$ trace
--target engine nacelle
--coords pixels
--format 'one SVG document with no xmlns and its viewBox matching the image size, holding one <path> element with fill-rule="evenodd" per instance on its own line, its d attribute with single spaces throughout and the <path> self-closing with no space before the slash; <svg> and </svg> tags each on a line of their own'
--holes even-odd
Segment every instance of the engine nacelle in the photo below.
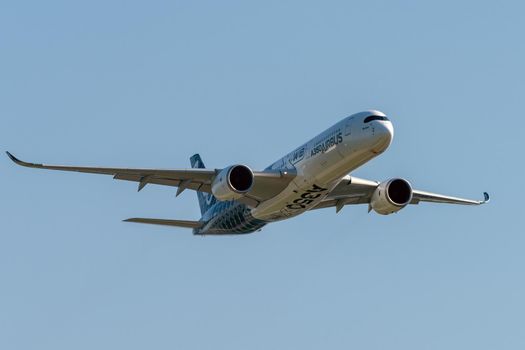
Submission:
<svg viewBox="0 0 525 350">
<path fill-rule="evenodd" d="M 409 204 L 412 199 L 412 187 L 408 181 L 400 178 L 395 178 L 381 183 L 376 189 L 372 196 L 370 205 L 373 210 L 379 214 L 386 215 L 397 212 Z"/>
<path fill-rule="evenodd" d="M 211 190 L 213 194 L 218 200 L 223 201 L 233 200 L 241 198 L 252 188 L 254 181 L 254 175 L 249 167 L 242 165 L 234 165 L 223 169 L 219 173 L 215 178 L 211 186 Z"/>
</svg>

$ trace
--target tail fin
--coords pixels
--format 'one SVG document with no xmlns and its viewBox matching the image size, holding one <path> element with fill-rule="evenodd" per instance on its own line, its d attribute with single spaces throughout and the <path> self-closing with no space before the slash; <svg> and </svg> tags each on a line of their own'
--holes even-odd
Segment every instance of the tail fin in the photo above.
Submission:
<svg viewBox="0 0 525 350">
<path fill-rule="evenodd" d="M 216 198 L 211 194 L 206 193 L 197 191 L 197 195 L 200 207 L 201 213 L 202 214 L 206 213 L 210 207 L 216 203 Z M 190 159 L 191 164 L 192 168 L 205 168 L 204 164 L 199 154 L 194 154 Z"/>
</svg>

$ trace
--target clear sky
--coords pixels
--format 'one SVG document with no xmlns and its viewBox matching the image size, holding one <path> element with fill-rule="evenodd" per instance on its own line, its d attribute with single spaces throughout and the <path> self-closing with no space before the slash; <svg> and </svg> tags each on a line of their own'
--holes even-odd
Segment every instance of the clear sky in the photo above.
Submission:
<svg viewBox="0 0 525 350">
<path fill-rule="evenodd" d="M 193 152 L 200 152 L 207 166 L 217 168 L 240 162 L 259 170 L 347 115 L 372 107 L 386 112 L 395 126 L 395 140 L 388 151 L 354 173 L 358 176 L 380 180 L 398 176 L 408 178 L 417 189 L 480 199 L 484 190 L 491 193 L 493 202 L 481 208 L 423 204 L 386 217 L 366 213 L 366 206 L 312 212 L 291 220 L 269 225 L 261 233 L 236 237 L 195 237 L 183 229 L 121 223 L 122 219 L 137 216 L 196 220 L 200 215 L 195 193 L 188 191 L 176 199 L 174 187 L 148 186 L 138 194 L 134 183 L 116 181 L 106 176 L 41 171 L 17 167 L 1 154 L 0 163 L 0 349 L 21 349 L 521 349 L 525 348 L 525 232 L 523 228 L 525 55 L 525 7 L 521 1 L 437 1 L 431 2 L 351 1 L 93 1 L 1 1 L 0 5 L 0 147 L 28 161 L 99 166 L 185 168 Z"/>
</svg>

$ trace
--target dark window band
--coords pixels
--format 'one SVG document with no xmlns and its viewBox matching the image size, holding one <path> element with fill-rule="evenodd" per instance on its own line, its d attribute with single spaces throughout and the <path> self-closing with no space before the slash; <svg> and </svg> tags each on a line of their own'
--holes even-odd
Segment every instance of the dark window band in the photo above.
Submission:
<svg viewBox="0 0 525 350">
<path fill-rule="evenodd" d="M 370 116 L 364 119 L 364 123 L 368 123 L 372 121 L 377 120 L 388 121 L 388 118 L 383 116 Z"/>
</svg>

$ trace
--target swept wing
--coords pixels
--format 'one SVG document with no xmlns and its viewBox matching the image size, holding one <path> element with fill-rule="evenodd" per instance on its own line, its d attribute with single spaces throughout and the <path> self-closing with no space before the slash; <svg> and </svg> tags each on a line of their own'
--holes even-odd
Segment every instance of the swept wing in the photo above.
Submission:
<svg viewBox="0 0 525 350">
<path fill-rule="evenodd" d="M 32 163 L 22 161 L 14 156 L 10 153 L 6 152 L 10 159 L 17 164 L 25 167 L 52 170 L 66 171 L 108 175 L 112 175 L 114 179 L 132 181 L 137 182 L 139 191 L 144 188 L 147 184 L 154 184 L 168 186 L 178 187 L 177 195 L 186 189 L 209 193 L 212 194 L 211 185 L 221 169 L 202 169 L 198 168 L 186 169 L 161 169 L 127 168 L 94 167 L 51 165 Z M 251 191 L 239 201 L 252 207 L 256 207 L 260 202 L 268 199 L 282 191 L 296 175 L 290 172 L 285 173 L 281 172 L 272 171 L 270 172 L 254 172 L 254 185 Z"/>
<path fill-rule="evenodd" d="M 368 180 L 351 176 L 346 176 L 328 195 L 315 209 L 334 207 L 339 211 L 343 206 L 353 204 L 369 204 L 374 192 L 380 183 L 376 181 Z M 419 190 L 413 190 L 413 196 L 410 204 L 418 204 L 421 202 L 427 202 L 453 204 L 466 205 L 480 205 L 489 201 L 489 196 L 485 191 L 484 196 L 484 200 L 475 200 L 443 195 Z"/>
</svg>

